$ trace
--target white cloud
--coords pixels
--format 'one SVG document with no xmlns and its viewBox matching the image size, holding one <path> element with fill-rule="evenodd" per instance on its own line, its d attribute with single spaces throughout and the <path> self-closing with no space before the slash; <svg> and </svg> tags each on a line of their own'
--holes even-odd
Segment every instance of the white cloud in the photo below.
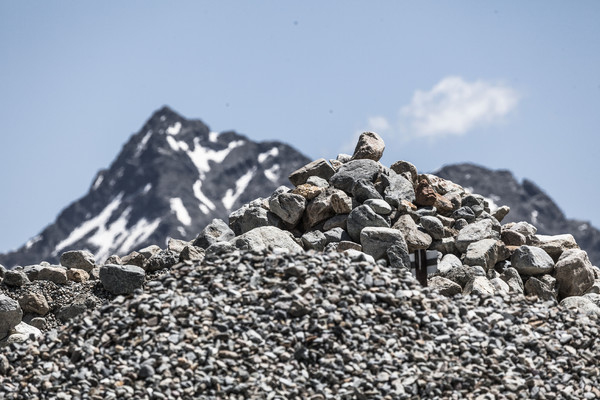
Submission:
<svg viewBox="0 0 600 400">
<path fill-rule="evenodd" d="M 435 137 L 449 135 L 463 135 L 475 128 L 492 124 L 498 122 L 517 106 L 519 96 L 515 90 L 503 84 L 497 83 L 492 83 L 481 80 L 469 82 L 458 76 L 450 76 L 444 78 L 429 91 L 416 90 L 412 98 L 411 103 L 400 110 L 401 124 L 407 129 L 410 136 L 425 137 Z"/>
</svg>

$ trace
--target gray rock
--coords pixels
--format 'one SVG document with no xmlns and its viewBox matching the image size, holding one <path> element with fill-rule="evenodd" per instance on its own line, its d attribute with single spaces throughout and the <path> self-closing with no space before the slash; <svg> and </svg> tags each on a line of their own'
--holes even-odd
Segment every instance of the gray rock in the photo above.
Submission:
<svg viewBox="0 0 600 400">
<path fill-rule="evenodd" d="M 21 287 L 25 285 L 30 282 L 25 272 L 17 270 L 8 270 L 5 274 L 3 281 L 5 285 L 13 287 Z"/>
<path fill-rule="evenodd" d="M 491 285 L 493 286 L 494 290 L 495 293 L 498 294 L 502 293 L 507 294 L 511 291 L 510 287 L 504 280 L 499 277 L 495 278 L 493 278 L 489 280 Z"/>
<path fill-rule="evenodd" d="M 522 221 L 517 223 L 511 224 L 509 229 L 520 233 L 527 238 L 529 238 L 536 234 L 537 230 L 537 228 L 529 223 L 524 221 Z"/>
<path fill-rule="evenodd" d="M 323 233 L 326 239 L 328 244 L 334 242 L 346 241 L 350 241 L 351 239 L 347 232 L 343 229 L 340 227 L 336 227 L 331 229 L 324 232 Z"/>
<path fill-rule="evenodd" d="M 415 199 L 415 191 L 412 182 L 401 175 L 397 174 L 392 170 L 389 170 L 387 174 L 382 174 L 381 179 L 385 186 L 384 195 L 384 200 L 394 207 L 400 207 L 403 200 L 404 201 L 414 203 Z"/>
<path fill-rule="evenodd" d="M 536 296 L 544 301 L 557 299 L 553 290 L 545 283 L 535 277 L 530 277 L 525 283 L 524 287 L 524 291 L 526 295 L 531 296 Z"/>
<path fill-rule="evenodd" d="M 269 206 L 271 211 L 280 218 L 290 227 L 296 226 L 300 221 L 306 208 L 307 200 L 302 196 L 298 194 L 288 193 L 282 193 L 269 199 Z"/>
<path fill-rule="evenodd" d="M 390 262 L 390 266 L 395 269 L 402 269 L 411 270 L 411 265 L 410 254 L 408 251 L 408 247 L 405 242 L 397 242 L 388 248 L 386 252 L 388 258 Z"/>
<path fill-rule="evenodd" d="M 362 203 L 369 199 L 382 199 L 381 195 L 375 188 L 373 182 L 363 179 L 359 179 L 361 180 L 356 181 L 352 189 L 352 195 L 357 202 Z"/>
<path fill-rule="evenodd" d="M 236 235 L 240 235 L 249 231 L 257 227 L 266 226 L 270 226 L 283 227 L 282 221 L 273 213 L 260 206 L 246 204 L 229 215 L 229 227 Z"/>
<path fill-rule="evenodd" d="M 503 242 L 495 239 L 485 239 L 471 243 L 467 248 L 463 263 L 467 265 L 481 265 L 486 271 L 493 268 L 497 262 L 502 261 L 509 257 L 509 253 Z"/>
<path fill-rule="evenodd" d="M 24 293 L 19 299 L 19 304 L 24 313 L 34 313 L 43 316 L 47 314 L 50 310 L 50 308 L 46 298 L 43 293 L 32 293 Z"/>
<path fill-rule="evenodd" d="M 120 263 L 117 264 L 122 265 L 134 265 L 143 268 L 146 262 L 147 262 L 147 258 L 143 255 L 135 251 L 134 251 L 129 254 L 125 256 L 122 258 Z M 105 264 L 111 264 L 108 260 Z"/>
<path fill-rule="evenodd" d="M 478 276 L 485 277 L 485 272 L 481 266 L 475 266 L 461 265 L 461 266 L 453 268 L 444 273 L 440 273 L 439 275 L 455 282 L 463 288 L 471 281 Z"/>
<path fill-rule="evenodd" d="M 476 215 L 472 208 L 467 206 L 463 206 L 453 212 L 451 217 L 455 219 L 456 220 L 463 219 L 468 222 L 466 223 L 471 223 L 475 221 L 476 217 Z"/>
<path fill-rule="evenodd" d="M 0 265 L 0 282 L 4 277 L 6 272 L 6 268 L 1 264 Z"/>
<path fill-rule="evenodd" d="M 466 284 L 463 291 L 464 295 L 475 294 L 481 296 L 493 296 L 495 293 L 494 286 L 490 282 L 485 276 L 476 276 Z"/>
<path fill-rule="evenodd" d="M 510 207 L 505 205 L 502 206 L 493 211 L 492 216 L 498 220 L 499 222 L 503 222 L 502 221 L 510 211 Z"/>
<path fill-rule="evenodd" d="M 347 222 L 348 214 L 340 214 L 332 217 L 328 219 L 324 222 L 323 229 L 326 231 L 336 228 L 340 228 L 344 230 L 346 230 L 347 226 Z"/>
<path fill-rule="evenodd" d="M 455 230 L 459 231 L 468 226 L 468 222 L 463 218 L 460 218 L 455 220 L 453 227 Z"/>
<path fill-rule="evenodd" d="M 329 186 L 328 179 L 326 179 L 316 176 L 310 176 L 305 183 L 315 186 L 323 188 L 327 188 Z"/>
<path fill-rule="evenodd" d="M 283 248 L 288 250 L 293 253 L 303 252 L 302 247 L 295 242 L 291 234 L 276 227 L 269 226 L 265 227 L 258 227 L 235 238 L 232 241 L 236 248 L 241 249 L 251 249 L 255 251 L 262 251 L 274 248 Z"/>
<path fill-rule="evenodd" d="M 438 271 L 441 273 L 445 273 L 454 268 L 457 268 L 462 267 L 463 264 L 459 258 L 453 254 L 445 254 L 442 258 L 438 264 Z"/>
<path fill-rule="evenodd" d="M 493 225 L 492 221 L 488 219 L 484 219 L 468 225 L 462 229 L 460 231 L 457 237 L 456 246 L 458 250 L 464 253 L 470 244 L 485 239 L 500 239 L 500 234 L 493 230 Z"/>
<path fill-rule="evenodd" d="M 352 261 L 356 262 L 365 261 L 369 263 L 375 263 L 375 261 L 372 256 L 369 255 L 360 251 L 352 249 L 348 249 L 343 251 L 343 253 L 347 255 Z"/>
<path fill-rule="evenodd" d="M 408 251 L 412 253 L 417 250 L 428 249 L 432 242 L 431 236 L 426 233 L 421 231 L 410 215 L 404 213 L 397 221 L 392 228 L 398 229 L 403 235 L 408 247 Z"/>
<path fill-rule="evenodd" d="M 78 250 L 74 251 L 68 251 L 63 253 L 60 257 L 60 264 L 65 267 L 69 269 L 73 268 L 76 269 L 81 269 L 89 273 L 96 265 L 95 260 L 93 254 L 88 251 L 82 250 Z"/>
<path fill-rule="evenodd" d="M 440 240 L 433 240 L 429 247 L 430 250 L 436 250 L 443 254 L 451 254 L 458 253 L 458 250 L 456 248 L 456 239 L 453 237 L 445 237 Z"/>
<path fill-rule="evenodd" d="M 347 193 L 351 193 L 353 187 L 355 182 L 361 179 L 364 179 L 373 183 L 382 170 L 382 165 L 375 161 L 366 159 L 359 159 L 350 161 L 342 165 L 334 175 L 330 178 L 329 183 L 336 188 L 342 190 Z"/>
<path fill-rule="evenodd" d="M 180 252 L 179 261 L 183 262 L 186 261 L 198 262 L 203 260 L 205 255 L 205 251 L 203 248 L 192 245 L 188 245 Z"/>
<path fill-rule="evenodd" d="M 149 272 L 152 272 L 171 267 L 179 262 L 179 254 L 176 253 L 169 250 L 160 250 L 160 251 L 151 256 L 144 265 L 143 269 Z"/>
<path fill-rule="evenodd" d="M 348 214 L 353 208 L 353 203 L 352 199 L 349 195 L 344 192 L 340 190 L 337 190 L 332 193 L 331 200 L 331 205 L 333 209 L 336 214 Z"/>
<path fill-rule="evenodd" d="M 560 303 L 561 306 L 568 309 L 573 309 L 580 313 L 593 315 L 600 316 L 600 307 L 596 305 L 593 301 L 588 298 L 580 296 L 570 296 L 563 299 Z"/>
<path fill-rule="evenodd" d="M 62 285 L 67 283 L 68 281 L 66 268 L 58 266 L 50 266 L 46 267 L 42 267 L 39 271 L 37 278 L 37 280 L 41 280 L 50 281 Z"/>
<path fill-rule="evenodd" d="M 382 217 L 374 212 L 369 206 L 361 205 L 350 212 L 347 221 L 347 231 L 351 238 L 356 242 L 360 242 L 360 232 L 366 227 L 385 227 L 389 228 L 388 222 Z"/>
<path fill-rule="evenodd" d="M 360 136 L 352 157 L 353 160 L 362 159 L 367 159 L 377 161 L 381 160 L 385 146 L 383 139 L 376 133 L 372 132 L 363 132 Z"/>
<path fill-rule="evenodd" d="M 521 246 L 527 243 L 526 237 L 519 232 L 508 229 L 509 230 L 502 230 L 501 235 L 501 239 L 506 245 L 513 246 Z"/>
<path fill-rule="evenodd" d="M 437 217 L 431 216 L 422 216 L 419 221 L 421 225 L 434 240 L 441 240 L 444 236 L 444 227 L 441 221 Z"/>
<path fill-rule="evenodd" d="M 360 242 L 364 252 L 372 256 L 376 260 L 386 257 L 388 249 L 392 246 L 396 245 L 408 249 L 402 233 L 397 229 L 381 227 L 365 227 L 360 233 Z"/>
<path fill-rule="evenodd" d="M 368 206 L 376 213 L 383 216 L 388 215 L 392 213 L 392 207 L 385 200 L 381 199 L 367 199 L 363 204 Z"/>
<path fill-rule="evenodd" d="M 205 255 L 210 255 L 227 254 L 232 252 L 237 249 L 234 243 L 235 238 L 230 241 L 226 242 L 224 241 L 220 242 L 216 242 L 209 246 L 205 251 Z"/>
<path fill-rule="evenodd" d="M 145 273 L 143 269 L 137 266 L 131 265 L 120 265 L 108 264 L 100 267 L 99 278 L 104 288 L 109 292 L 116 295 L 123 294 L 132 294 L 137 289 L 141 289 L 144 283 Z"/>
<path fill-rule="evenodd" d="M 198 235 L 191 245 L 205 249 L 216 242 L 223 241 L 229 241 L 235 237 L 234 231 L 221 219 L 213 219 Z M 248 227 L 243 224 L 242 220 L 239 220 L 240 231 L 246 230 Z M 264 212 L 259 211 L 255 212 L 264 216 L 268 219 L 268 213 L 265 209 Z M 247 215 L 254 215 L 252 212 Z"/>
<path fill-rule="evenodd" d="M 181 253 L 185 247 L 191 244 L 192 243 L 184 240 L 169 238 L 167 244 L 167 250 L 169 250 L 175 253 Z M 227 225 L 223 222 L 223 224 Z"/>
<path fill-rule="evenodd" d="M 68 269 L 67 272 L 67 277 L 69 281 L 77 282 L 79 283 L 86 282 L 90 279 L 90 275 L 94 270 L 93 268 L 91 273 L 89 273 L 81 269 Z"/>
<path fill-rule="evenodd" d="M 500 276 L 501 279 L 506 282 L 509 287 L 511 292 L 520 293 L 524 293 L 524 287 L 522 279 L 520 275 L 516 269 L 512 267 L 507 267 Z"/>
<path fill-rule="evenodd" d="M 573 296 L 582 296 L 594 283 L 594 270 L 586 252 L 582 250 L 574 249 L 564 251 L 555 265 L 555 276 L 559 290 L 559 297 L 562 298 Z"/>
<path fill-rule="evenodd" d="M 537 247 L 524 245 L 515 250 L 512 256 L 511 261 L 512 266 L 522 275 L 539 275 L 552 273 L 554 269 L 554 262 L 550 256 L 543 250 Z"/>
<path fill-rule="evenodd" d="M 535 235 L 532 240 L 535 245 L 536 246 L 541 248 L 549 254 L 556 263 L 564 251 L 572 249 L 580 249 L 574 238 L 571 234 L 563 234 L 561 235 L 556 235 L 552 236 L 544 235 Z"/>
<path fill-rule="evenodd" d="M 445 296 L 450 297 L 463 292 L 461 286 L 449 279 L 445 278 L 441 276 L 434 276 L 428 279 L 428 286 L 433 288 L 437 290 L 441 294 Z"/>
<path fill-rule="evenodd" d="M 74 318 L 82 314 L 87 311 L 86 305 L 82 303 L 74 303 L 63 307 L 57 312 L 56 316 L 60 321 L 65 322 Z"/>
<path fill-rule="evenodd" d="M 328 243 L 327 238 L 324 233 L 318 230 L 315 230 L 304 233 L 301 238 L 305 249 L 310 250 L 322 251 Z"/>
<path fill-rule="evenodd" d="M 24 322 L 20 322 L 19 324 L 14 327 L 11 333 L 6 340 L 5 344 L 21 343 L 25 343 L 32 339 L 38 339 L 42 337 L 42 333 L 39 329 Z"/>
<path fill-rule="evenodd" d="M 5 295 L 0 294 L 0 339 L 6 337 L 13 328 L 20 323 L 23 315 L 23 312 L 18 302 L 15 300 Z"/>
<path fill-rule="evenodd" d="M 410 182 L 416 182 L 418 175 L 417 168 L 411 163 L 407 161 L 400 160 L 392 164 L 390 167 L 391 170 L 400 175 L 407 173 L 411 176 Z"/>
<path fill-rule="evenodd" d="M 145 257 L 147 259 L 149 259 L 161 251 L 161 248 L 157 245 L 151 245 L 139 250 L 138 249 L 138 253 Z"/>
<path fill-rule="evenodd" d="M 305 230 L 309 230 L 316 225 L 334 216 L 335 212 L 332 205 L 332 198 L 335 192 L 326 191 L 320 194 L 308 203 L 303 218 L 303 225 Z"/>
<path fill-rule="evenodd" d="M 328 180 L 333 176 L 335 172 L 332 166 L 323 158 L 316 160 L 309 163 L 295 171 L 290 174 L 289 179 L 294 186 L 298 186 L 306 183 L 308 178 L 312 176 L 316 176 Z"/>
</svg>

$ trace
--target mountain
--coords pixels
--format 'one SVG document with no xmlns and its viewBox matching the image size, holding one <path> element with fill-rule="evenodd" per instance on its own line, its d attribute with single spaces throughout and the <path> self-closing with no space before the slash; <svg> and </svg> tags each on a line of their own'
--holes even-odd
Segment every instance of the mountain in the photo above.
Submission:
<svg viewBox="0 0 600 400">
<path fill-rule="evenodd" d="M 268 195 L 281 185 L 289 185 L 288 174 L 311 160 L 288 145 L 275 141 L 257 143 L 233 131 L 214 133 L 201 120 L 188 120 L 167 107 L 163 107 L 152 115 L 139 132 L 131 137 L 108 169 L 99 171 L 87 194 L 64 209 L 53 223 L 45 228 L 39 235 L 17 250 L 0 256 L 0 263 L 8 267 L 38 263 L 42 260 L 56 263 L 62 252 L 73 249 L 89 249 L 99 262 L 114 254 L 123 255 L 151 244 L 162 244 L 169 237 L 191 240 L 214 218 L 226 219 L 229 213 L 255 198 Z"/>
<path fill-rule="evenodd" d="M 445 166 L 434 173 L 434 174 L 459 184 L 470 191 L 484 196 L 496 206 L 508 205 L 511 209 L 509 213 L 502 222 L 513 222 L 526 221 L 537 227 L 539 234 L 554 235 L 568 233 L 572 234 L 581 248 L 586 250 L 591 261 L 596 265 L 600 265 L 600 231 L 592 226 L 589 222 L 578 220 L 568 219 L 554 201 L 532 181 L 524 179 L 521 183 L 517 181 L 512 173 L 507 170 L 492 170 L 484 167 L 466 163 Z"/>
</svg>

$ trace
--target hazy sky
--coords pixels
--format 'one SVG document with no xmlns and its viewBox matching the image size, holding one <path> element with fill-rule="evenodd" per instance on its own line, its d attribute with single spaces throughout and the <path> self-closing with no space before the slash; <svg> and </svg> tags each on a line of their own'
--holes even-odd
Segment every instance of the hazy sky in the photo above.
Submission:
<svg viewBox="0 0 600 400">
<path fill-rule="evenodd" d="M 384 165 L 401 159 L 413 162 L 421 172 L 430 172 L 445 164 L 468 161 L 489 167 L 511 169 L 517 177 L 532 179 L 554 199 L 570 218 L 580 218 L 600 227 L 598 163 L 600 123 L 600 1 L 484 1 L 405 2 L 401 1 L 99 1 L 0 1 L 0 119 L 2 126 L 0 149 L 0 252 L 20 246 L 50 223 L 65 206 L 86 193 L 97 170 L 108 166 L 132 133 L 138 131 L 152 112 L 166 104 L 187 118 L 200 118 L 215 131 L 234 129 L 256 140 L 282 139 L 312 158 L 333 158 L 340 152 L 352 152 L 357 131 L 369 129 L 379 132 L 386 142 Z"/>
</svg>

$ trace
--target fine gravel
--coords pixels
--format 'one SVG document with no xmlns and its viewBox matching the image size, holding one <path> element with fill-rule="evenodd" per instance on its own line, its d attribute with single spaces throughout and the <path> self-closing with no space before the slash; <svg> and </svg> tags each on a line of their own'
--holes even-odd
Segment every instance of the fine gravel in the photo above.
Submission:
<svg viewBox="0 0 600 400">
<path fill-rule="evenodd" d="M 340 253 L 318 253 L 236 251 L 209 255 L 200 263 L 178 264 L 166 273 L 156 275 L 133 295 L 108 298 L 98 307 L 46 332 L 41 339 L 0 349 L 0 399 L 250 399 L 414 399 L 427 398 L 460 399 L 591 399 L 600 398 L 598 320 L 593 316 L 576 315 L 554 303 L 515 295 L 503 297 L 455 296 L 449 299 L 430 289 L 421 287 L 407 271 Z"/>
</svg>

